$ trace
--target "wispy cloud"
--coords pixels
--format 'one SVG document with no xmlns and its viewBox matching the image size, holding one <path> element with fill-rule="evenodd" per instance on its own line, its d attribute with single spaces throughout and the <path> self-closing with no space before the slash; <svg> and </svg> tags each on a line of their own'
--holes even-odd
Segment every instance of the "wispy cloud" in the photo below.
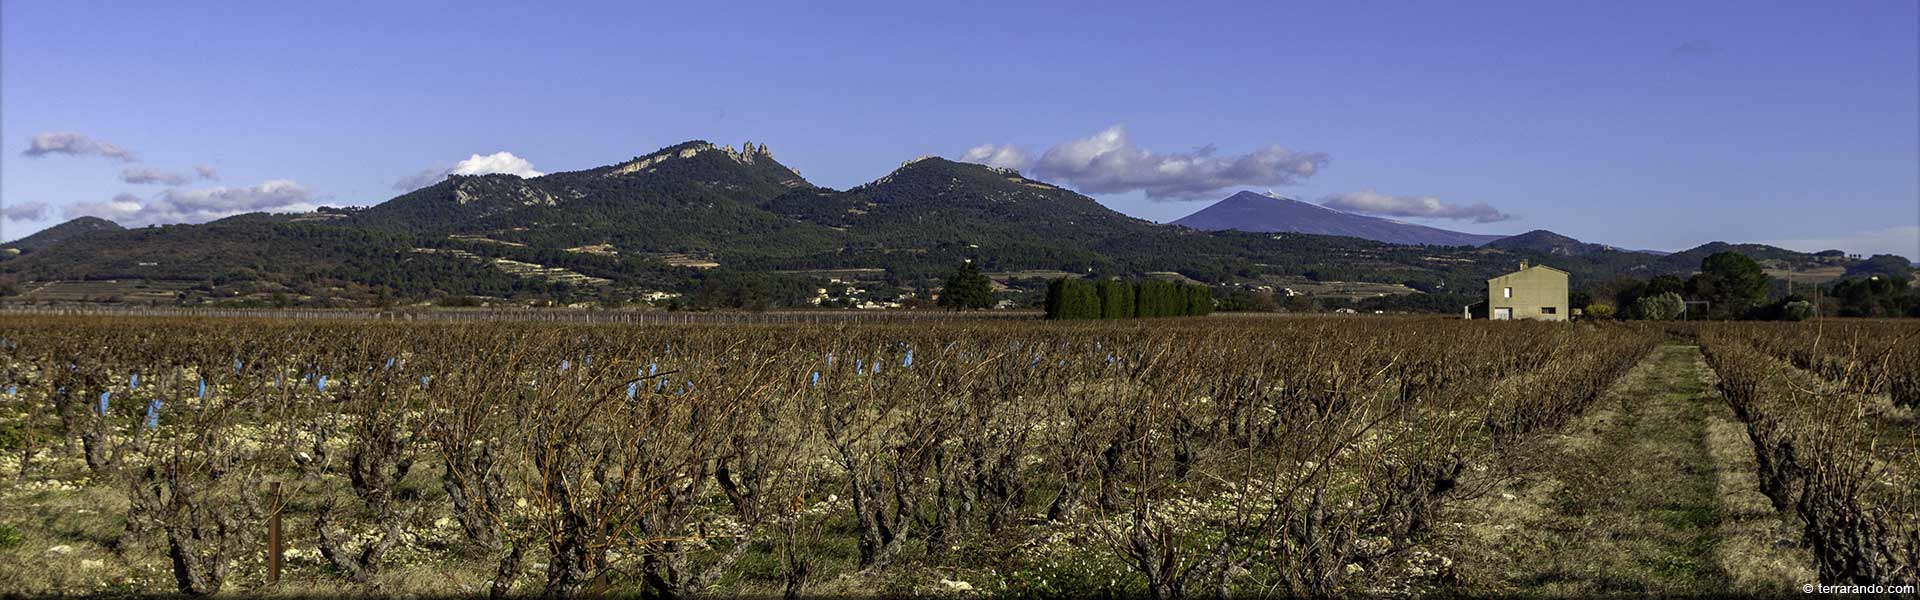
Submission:
<svg viewBox="0 0 1920 600">
<path fill-rule="evenodd" d="M 101 156 L 127 162 L 138 162 L 137 156 L 130 151 L 110 142 L 95 139 L 83 134 L 68 132 L 47 132 L 34 135 L 24 155 L 32 157 L 40 157 L 56 154 L 76 156 L 93 155 Z"/>
<path fill-rule="evenodd" d="M 1478 223 L 1487 223 L 1509 220 L 1515 217 L 1484 203 L 1462 204 L 1447 203 L 1432 197 L 1397 196 L 1370 191 L 1340 193 L 1327 196 L 1320 201 L 1323 206 L 1343 211 L 1380 216 L 1460 220 L 1471 220 Z"/>
<path fill-rule="evenodd" d="M 430 169 L 422 170 L 412 175 L 404 177 L 393 184 L 392 188 L 397 191 L 410 191 L 429 186 L 445 178 L 449 171 L 448 169 Z"/>
<path fill-rule="evenodd" d="M 218 180 L 219 176 L 216 170 L 209 166 L 203 165 L 197 165 L 194 168 L 199 178 L 205 180 Z"/>
<path fill-rule="evenodd" d="M 133 184 L 158 184 L 176 186 L 185 184 L 188 180 L 187 176 L 157 169 L 138 167 L 129 167 L 122 170 L 121 175 L 121 180 L 126 183 Z"/>
<path fill-rule="evenodd" d="M 1036 176 L 1064 181 L 1086 193 L 1119 193 L 1142 191 L 1152 200 L 1186 200 L 1209 199 L 1212 192 L 1228 187 L 1287 185 L 1316 174 L 1329 161 L 1326 154 L 1315 152 L 1295 152 L 1273 144 L 1242 155 L 1220 156 L 1212 145 L 1183 153 L 1156 153 L 1133 144 L 1123 125 L 1114 125 L 1096 134 L 1051 147 L 1036 160 L 1029 160 L 1027 151 L 1011 145 L 986 144 L 969 150 L 962 160 L 1015 168 L 1032 167 Z"/>
<path fill-rule="evenodd" d="M 85 203 L 64 209 L 65 217 L 90 216 L 102 217 L 131 227 L 165 223 L 198 223 L 251 212 L 307 212 L 318 208 L 311 193 L 305 186 L 291 180 L 270 180 L 254 186 L 244 187 L 218 187 L 189 190 L 168 190 L 150 199 L 124 192 L 105 202 Z"/>
<path fill-rule="evenodd" d="M 397 181 L 393 186 L 396 190 L 409 191 L 437 183 L 449 175 L 466 175 L 509 174 L 525 178 L 539 177 L 545 174 L 535 169 L 531 162 L 506 151 L 502 151 L 487 155 L 473 154 L 467 159 L 460 161 L 450 168 L 429 168 Z"/>
<path fill-rule="evenodd" d="M 1788 239 L 1765 241 L 1765 244 L 1806 252 L 1815 252 L 1837 248 L 1846 252 L 1869 255 L 1880 254 L 1896 254 L 1912 260 L 1920 260 L 1920 224 L 1850 232 L 1837 235 L 1812 238 Z"/>
<path fill-rule="evenodd" d="M 1705 40 L 1696 39 L 1683 42 L 1669 51 L 1669 55 L 1677 58 L 1690 57 L 1700 57 L 1717 55 L 1722 51 L 1719 47 Z"/>
<path fill-rule="evenodd" d="M 41 202 L 26 202 L 0 207 L 0 216 L 9 221 L 36 221 L 45 218 L 48 212 L 49 206 Z"/>
</svg>

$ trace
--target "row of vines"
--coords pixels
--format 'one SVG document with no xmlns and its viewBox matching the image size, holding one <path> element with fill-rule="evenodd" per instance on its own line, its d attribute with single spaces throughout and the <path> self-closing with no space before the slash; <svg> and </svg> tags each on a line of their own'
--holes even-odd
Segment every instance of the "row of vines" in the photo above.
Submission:
<svg viewBox="0 0 1920 600">
<path fill-rule="evenodd" d="M 1238 594 L 1326 595 L 1356 588 L 1357 578 L 1430 542 L 1440 510 L 1508 444 L 1556 427 L 1583 409 L 1657 341 L 1654 332 L 1633 328 L 1420 320 L 1180 320 L 1130 325 L 965 322 L 843 326 L 560 327 L 512 324 L 426 325 L 36 318 L 0 320 L 0 375 L 10 476 L 22 482 L 85 473 L 85 485 L 124 491 L 127 499 L 119 551 L 190 595 L 257 588 L 270 482 L 283 489 L 290 546 L 316 551 L 290 560 L 288 577 L 323 589 L 568 596 L 610 591 L 660 596 L 914 591 L 948 578 L 1004 595 L 1107 594 L 1168 598 Z M 460 582 L 439 589 L 395 576 L 424 561 Z"/>
<path fill-rule="evenodd" d="M 1756 455 L 1760 487 L 1778 512 L 1804 528 L 1803 540 L 1811 551 L 1822 582 L 1835 585 L 1920 584 L 1920 453 L 1916 453 L 1915 409 L 1920 408 L 1920 326 L 1896 321 L 1838 324 L 1720 324 L 1699 329 L 1703 350 L 1721 379 L 1720 388 L 1746 427 Z"/>
</svg>

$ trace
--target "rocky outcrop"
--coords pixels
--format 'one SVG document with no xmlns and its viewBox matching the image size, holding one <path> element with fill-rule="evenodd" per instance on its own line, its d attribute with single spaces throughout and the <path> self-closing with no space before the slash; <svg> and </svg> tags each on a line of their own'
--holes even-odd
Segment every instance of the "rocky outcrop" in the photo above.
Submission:
<svg viewBox="0 0 1920 600">
<path fill-rule="evenodd" d="M 718 146 L 704 142 L 687 145 L 676 152 L 664 151 L 632 160 L 617 167 L 606 175 L 611 176 L 619 176 L 644 171 L 676 157 L 682 159 L 691 158 L 705 151 L 718 150 L 737 163 L 752 164 L 757 160 L 762 158 L 772 161 L 773 157 L 764 142 L 757 145 L 748 140 L 737 150 L 728 146 Z"/>
<path fill-rule="evenodd" d="M 762 143 L 757 146 L 749 140 L 743 143 L 737 154 L 730 151 L 729 155 L 734 157 L 738 161 L 747 164 L 753 164 L 757 159 L 764 158 L 768 160 L 774 160 L 766 145 Z"/>
<path fill-rule="evenodd" d="M 552 194 L 524 183 L 519 177 L 507 174 L 474 176 L 449 176 L 458 182 L 454 190 L 455 202 L 460 205 L 465 205 L 474 200 L 499 195 L 503 192 L 524 206 L 544 205 L 549 206 L 558 206 L 558 201 Z M 489 178 L 513 177 L 513 186 L 509 189 L 503 190 L 496 185 L 488 185 Z"/>
</svg>

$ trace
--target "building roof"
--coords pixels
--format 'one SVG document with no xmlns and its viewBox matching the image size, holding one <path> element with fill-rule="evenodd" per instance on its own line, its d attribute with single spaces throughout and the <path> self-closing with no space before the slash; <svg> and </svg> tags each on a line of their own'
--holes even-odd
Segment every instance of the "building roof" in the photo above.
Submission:
<svg viewBox="0 0 1920 600">
<path fill-rule="evenodd" d="M 1530 270 L 1537 269 L 1546 269 L 1564 275 L 1570 275 L 1568 272 L 1545 265 L 1533 265 L 1489 279 L 1490 282 L 1496 279 L 1507 277 Z"/>
</svg>

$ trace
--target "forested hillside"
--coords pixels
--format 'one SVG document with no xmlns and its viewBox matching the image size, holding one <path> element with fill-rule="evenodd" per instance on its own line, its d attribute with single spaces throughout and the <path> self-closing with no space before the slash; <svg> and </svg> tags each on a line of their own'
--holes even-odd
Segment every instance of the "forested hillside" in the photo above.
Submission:
<svg viewBox="0 0 1920 600">
<path fill-rule="evenodd" d="M 1472 299 L 1486 278 L 1510 270 L 1523 258 L 1572 272 L 1576 286 L 1621 277 L 1690 273 L 1707 253 L 1735 247 L 1778 269 L 1852 265 L 1862 261 L 1765 247 L 1713 244 L 1663 257 L 1580 242 L 1543 232 L 1486 247 L 1396 245 L 1356 238 L 1292 233 L 1207 232 L 1131 218 L 1078 193 L 1008 170 L 929 157 L 912 160 L 874 181 L 843 191 L 814 186 L 759 144 L 736 149 L 692 140 L 608 166 L 529 178 L 506 175 L 454 176 L 368 208 L 329 208 L 298 215 L 247 214 L 198 225 L 173 225 L 124 230 L 101 219 L 83 218 L 8 245 L 22 253 L 0 259 L 0 285 L 17 293 L 77 281 L 128 280 L 166 283 L 180 304 L 268 301 L 323 305 L 368 305 L 478 297 L 504 303 L 597 301 L 619 303 L 684 293 L 691 305 L 733 305 L 744 296 L 763 306 L 796 305 L 834 278 L 887 297 L 902 298 L 936 288 L 953 265 L 969 259 L 1017 290 L 1059 273 L 1095 277 L 1161 274 L 1218 286 L 1272 286 L 1294 281 L 1397 284 L 1419 292 L 1390 303 L 1404 309 L 1448 310 Z"/>
</svg>

